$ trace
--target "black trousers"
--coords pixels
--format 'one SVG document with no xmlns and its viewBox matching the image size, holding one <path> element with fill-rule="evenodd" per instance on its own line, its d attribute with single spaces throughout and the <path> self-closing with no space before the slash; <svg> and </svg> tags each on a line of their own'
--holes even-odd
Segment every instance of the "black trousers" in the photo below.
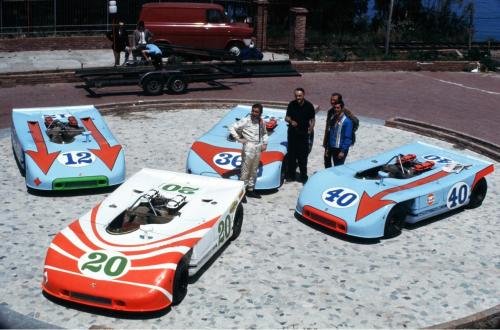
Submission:
<svg viewBox="0 0 500 330">
<path fill-rule="evenodd" d="M 289 132 L 288 135 L 287 166 L 286 178 L 291 180 L 295 179 L 296 169 L 298 164 L 300 172 L 300 179 L 302 180 L 307 179 L 307 165 L 309 150 L 309 138 L 307 134 L 301 135 L 294 133 Z"/>
<path fill-rule="evenodd" d="M 333 165 L 336 166 L 343 165 L 345 162 L 348 152 L 348 151 L 344 152 L 344 157 L 339 159 L 338 155 L 342 150 L 338 148 L 332 148 L 328 147 L 325 152 L 324 158 L 324 162 L 325 168 L 329 168 L 332 167 L 332 159 L 333 161 Z"/>
</svg>

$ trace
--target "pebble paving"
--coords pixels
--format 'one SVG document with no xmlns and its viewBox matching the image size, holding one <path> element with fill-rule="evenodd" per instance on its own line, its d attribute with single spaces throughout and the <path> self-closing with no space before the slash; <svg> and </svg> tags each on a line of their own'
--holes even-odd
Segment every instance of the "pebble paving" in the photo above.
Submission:
<svg viewBox="0 0 500 330">
<path fill-rule="evenodd" d="M 298 183 L 287 184 L 274 193 L 264 195 L 261 200 L 250 199 L 246 205 L 242 235 L 229 245 L 188 288 L 188 295 L 181 304 L 160 315 L 137 318 L 119 317 L 74 309 L 50 301 L 42 295 L 40 286 L 45 253 L 54 235 L 104 198 L 106 194 L 48 197 L 28 194 L 12 154 L 9 134 L 4 130 L 0 136 L 0 195 L 2 199 L 0 229 L 0 280 L 0 304 L 19 313 L 52 324 L 69 328 L 109 327 L 116 328 L 407 328 L 419 328 L 463 317 L 500 304 L 500 242 L 499 209 L 500 175 L 498 170 L 488 176 L 488 196 L 481 207 L 444 216 L 404 230 L 402 234 L 392 239 L 372 241 L 349 240 L 304 224 L 294 217 L 295 202 L 302 185 Z M 187 152 L 192 142 L 220 119 L 226 110 L 150 111 L 105 116 L 109 127 L 126 149 L 127 177 L 144 167 L 184 171 Z M 386 127 L 363 119 L 357 134 L 357 143 L 350 151 L 347 161 L 354 161 L 415 140 L 425 141 L 449 148 L 454 147 L 445 142 Z M 310 174 L 323 168 L 321 144 L 325 117 L 323 111 L 317 115 L 318 126 L 315 144 L 309 160 Z M 461 150 L 465 153 L 475 155 L 472 151 Z"/>
</svg>

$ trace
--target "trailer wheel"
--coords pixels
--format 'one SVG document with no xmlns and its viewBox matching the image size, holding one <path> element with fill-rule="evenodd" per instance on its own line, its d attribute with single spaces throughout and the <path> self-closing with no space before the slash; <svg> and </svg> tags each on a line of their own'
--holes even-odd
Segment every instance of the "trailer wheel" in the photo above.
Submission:
<svg viewBox="0 0 500 330">
<path fill-rule="evenodd" d="M 173 93 L 176 94 L 180 94 L 185 92 L 187 88 L 187 83 L 184 78 L 183 78 L 179 76 L 175 76 L 171 78 L 170 77 L 168 84 L 168 90 Z"/>
<path fill-rule="evenodd" d="M 164 85 L 163 81 L 161 77 L 157 75 L 152 75 L 145 78 L 142 84 L 142 87 L 145 93 L 149 95 L 160 95 L 164 89 Z"/>
</svg>

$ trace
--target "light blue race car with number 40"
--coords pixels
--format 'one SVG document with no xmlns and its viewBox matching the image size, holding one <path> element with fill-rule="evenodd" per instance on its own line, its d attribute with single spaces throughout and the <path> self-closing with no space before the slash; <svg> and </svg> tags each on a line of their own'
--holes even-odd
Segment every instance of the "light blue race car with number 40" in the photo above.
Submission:
<svg viewBox="0 0 500 330">
<path fill-rule="evenodd" d="M 44 190 L 69 190 L 89 188 L 101 188 L 121 184 L 125 178 L 125 158 L 123 149 L 110 131 L 97 109 L 93 106 L 81 106 L 36 108 L 13 109 L 11 137 L 14 154 L 21 171 L 25 176 L 26 184 L 29 189 Z"/>
<path fill-rule="evenodd" d="M 417 142 L 391 150 L 367 159 L 320 171 L 312 176 L 304 186 L 298 199 L 296 210 L 304 219 L 318 224 L 336 232 L 352 236 L 367 238 L 392 237 L 399 234 L 405 223 L 413 223 L 465 206 L 472 208 L 480 206 L 486 196 L 487 186 L 485 176 L 494 170 L 493 163 L 421 142 Z"/>
</svg>

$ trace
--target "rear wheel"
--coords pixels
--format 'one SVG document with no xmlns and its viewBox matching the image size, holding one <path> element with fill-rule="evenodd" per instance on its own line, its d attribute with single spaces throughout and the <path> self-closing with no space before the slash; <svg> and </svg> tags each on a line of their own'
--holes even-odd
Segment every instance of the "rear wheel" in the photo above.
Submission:
<svg viewBox="0 0 500 330">
<path fill-rule="evenodd" d="M 176 94 L 184 93 L 186 91 L 187 87 L 187 83 L 184 78 L 183 78 L 179 76 L 175 76 L 171 78 L 170 79 L 168 83 L 168 90 L 173 93 Z"/>
<path fill-rule="evenodd" d="M 188 268 L 189 264 L 190 253 L 187 253 L 181 260 L 178 264 L 174 275 L 173 294 L 172 305 L 176 305 L 180 304 L 185 297 L 187 293 L 189 274 Z"/>
<path fill-rule="evenodd" d="M 287 162 L 287 158 L 286 155 L 282 162 L 281 166 L 280 179 L 280 186 L 283 185 L 284 182 L 286 177 Z"/>
<path fill-rule="evenodd" d="M 397 205 L 392 208 L 387 217 L 385 225 L 384 233 L 384 237 L 389 238 L 397 236 L 401 233 L 401 231 L 404 226 L 404 222 L 406 214 L 405 210 L 399 205 Z"/>
<path fill-rule="evenodd" d="M 149 95 L 159 95 L 163 92 L 164 86 L 163 79 L 158 75 L 150 75 L 143 80 L 142 86 L 145 93 Z"/>
<path fill-rule="evenodd" d="M 481 178 L 476 184 L 473 189 L 471 193 L 469 204 L 468 203 L 467 208 L 475 208 L 480 206 L 485 198 L 487 191 L 487 183 L 485 178 Z"/>
<path fill-rule="evenodd" d="M 233 233 L 230 240 L 234 240 L 240 235 L 242 227 L 243 219 L 243 213 L 244 215 L 243 206 L 239 204 L 236 211 L 233 223 Z"/>
</svg>

